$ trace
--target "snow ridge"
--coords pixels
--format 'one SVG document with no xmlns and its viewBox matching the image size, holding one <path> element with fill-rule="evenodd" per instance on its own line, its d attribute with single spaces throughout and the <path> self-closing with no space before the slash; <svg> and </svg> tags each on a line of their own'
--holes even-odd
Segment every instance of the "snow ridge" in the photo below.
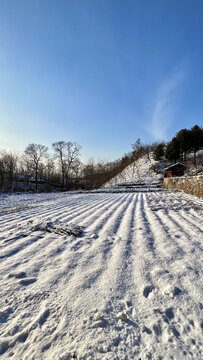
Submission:
<svg viewBox="0 0 203 360">
<path fill-rule="evenodd" d="M 28 195 L 13 195 L 4 199 L 4 206 L 14 209 L 17 204 L 21 203 L 21 210 L 0 215 L 0 286 L 1 290 L 0 305 L 0 355 L 2 360 L 12 359 L 16 360 L 37 359 L 47 360 L 88 359 L 116 360 L 133 359 L 202 359 L 202 335 L 203 321 L 201 314 L 203 308 L 201 282 L 202 260 L 202 200 L 177 192 L 154 192 L 129 193 L 55 194 Z M 83 230 L 76 236 L 58 231 L 68 227 L 71 222 Z M 45 231 L 48 223 L 51 230 L 57 227 L 57 231 Z"/>
</svg>

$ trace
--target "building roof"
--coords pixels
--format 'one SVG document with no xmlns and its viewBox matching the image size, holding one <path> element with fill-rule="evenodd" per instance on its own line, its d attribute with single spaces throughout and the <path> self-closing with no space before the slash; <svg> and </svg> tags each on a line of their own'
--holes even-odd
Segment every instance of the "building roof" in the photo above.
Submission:
<svg viewBox="0 0 203 360">
<path fill-rule="evenodd" d="M 171 165 L 163 169 L 164 170 L 173 169 L 174 167 L 181 166 L 181 167 L 185 168 L 187 167 L 183 164 L 179 162 L 176 163 Z"/>
</svg>

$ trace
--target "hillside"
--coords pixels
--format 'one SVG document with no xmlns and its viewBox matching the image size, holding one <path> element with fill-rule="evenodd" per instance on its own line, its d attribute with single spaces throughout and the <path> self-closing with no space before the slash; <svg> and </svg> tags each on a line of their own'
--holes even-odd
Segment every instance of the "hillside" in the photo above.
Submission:
<svg viewBox="0 0 203 360">
<path fill-rule="evenodd" d="M 128 166 L 119 174 L 106 183 L 105 186 L 106 187 L 125 184 L 147 184 L 145 185 L 155 184 L 162 181 L 163 177 L 163 169 L 165 165 L 165 163 L 160 163 L 154 160 L 153 155 L 151 152 L 148 158 L 147 154 L 136 161 L 132 164 Z"/>
<path fill-rule="evenodd" d="M 128 166 L 120 173 L 105 184 L 104 186 L 107 187 L 126 185 L 146 185 L 148 186 L 157 184 L 162 183 L 164 172 L 164 168 L 172 163 L 166 160 L 159 161 L 155 161 L 153 155 L 152 151 L 149 156 L 145 155 L 136 161 L 132 164 Z M 187 154 L 187 160 L 185 164 L 187 169 L 185 174 L 191 176 L 191 175 L 202 174 L 203 170 L 203 150 L 199 150 L 196 155 L 196 166 L 194 166 L 193 161 L 193 153 Z"/>
</svg>

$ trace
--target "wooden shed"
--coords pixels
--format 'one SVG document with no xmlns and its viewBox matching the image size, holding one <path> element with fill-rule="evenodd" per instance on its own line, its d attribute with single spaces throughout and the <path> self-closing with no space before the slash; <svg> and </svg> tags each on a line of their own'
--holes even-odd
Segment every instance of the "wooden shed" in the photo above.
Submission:
<svg viewBox="0 0 203 360">
<path fill-rule="evenodd" d="M 186 166 L 178 162 L 179 163 L 176 163 L 165 168 L 164 171 L 164 177 L 168 177 L 183 176 L 184 174 L 185 169 L 186 171 Z"/>
</svg>

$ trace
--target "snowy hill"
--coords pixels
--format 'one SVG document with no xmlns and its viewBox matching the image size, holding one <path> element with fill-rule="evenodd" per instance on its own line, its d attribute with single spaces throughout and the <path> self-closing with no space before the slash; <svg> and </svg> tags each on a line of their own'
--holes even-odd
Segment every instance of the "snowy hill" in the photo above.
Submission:
<svg viewBox="0 0 203 360">
<path fill-rule="evenodd" d="M 164 171 L 163 169 L 172 163 L 166 160 L 163 160 L 159 162 L 154 160 L 152 151 L 149 155 L 145 155 L 136 161 L 132 164 L 128 166 L 120 173 L 105 184 L 105 188 L 109 187 L 118 186 L 125 185 L 123 186 L 130 185 L 135 185 L 137 184 L 149 186 L 154 184 L 155 185 L 158 183 L 162 183 Z M 193 163 L 193 158 L 194 154 L 192 153 L 187 155 L 187 161 L 186 165 L 187 169 L 187 175 L 195 175 L 203 171 L 203 150 L 199 150 L 196 155 L 196 167 Z"/>
<path fill-rule="evenodd" d="M 161 182 L 163 178 L 162 168 L 165 167 L 153 159 L 153 154 L 151 153 L 149 157 L 146 155 L 142 157 L 136 161 L 132 164 L 128 166 L 119 174 L 106 183 L 105 186 L 106 187 L 126 184 L 124 185 L 131 184 L 144 184 L 149 185 L 154 183 Z"/>
</svg>

